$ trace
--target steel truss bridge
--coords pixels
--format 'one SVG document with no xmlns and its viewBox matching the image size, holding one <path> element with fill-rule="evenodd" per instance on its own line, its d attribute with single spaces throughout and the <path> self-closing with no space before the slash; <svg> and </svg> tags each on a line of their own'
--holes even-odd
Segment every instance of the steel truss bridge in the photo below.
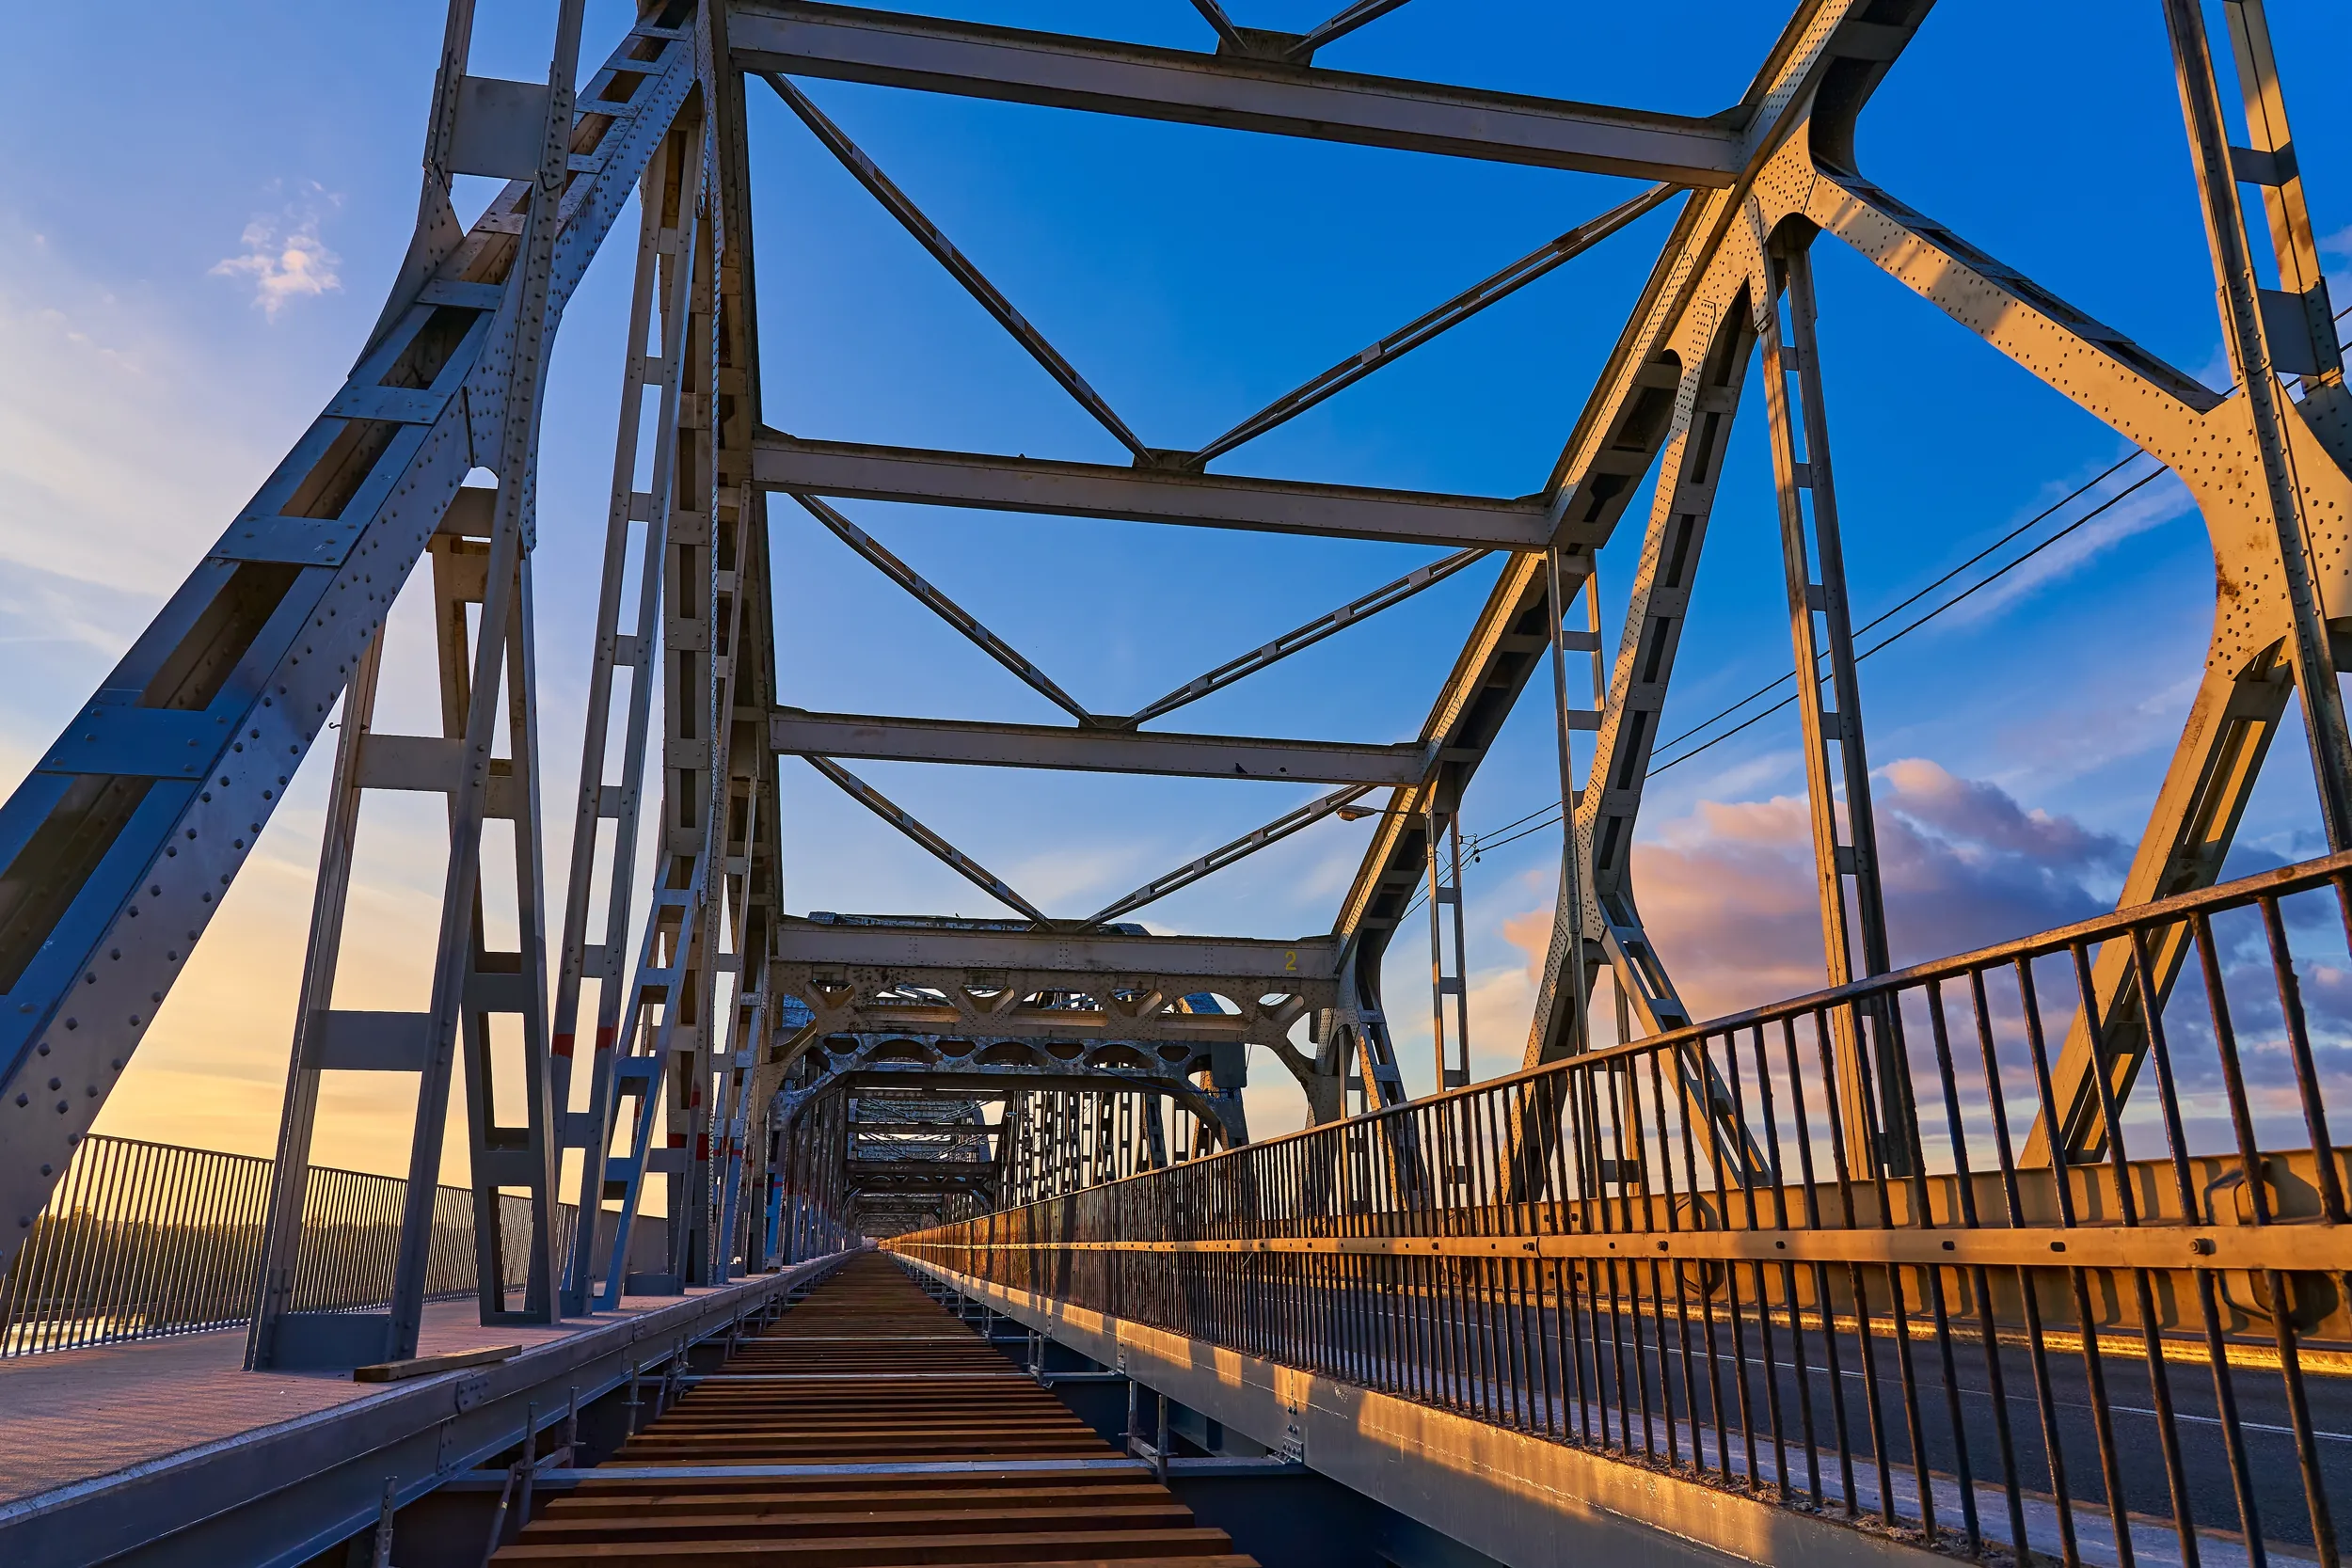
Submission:
<svg viewBox="0 0 2352 1568">
<path fill-rule="evenodd" d="M 2352 607 L 2352 403 L 2262 0 L 2154 0 L 2168 30 L 2233 386 L 2217 392 L 1910 207 L 1858 169 L 1853 131 L 1932 0 L 1802 0 L 1738 103 L 1704 119 L 1339 71 L 1317 52 L 1405 2 L 1360 0 L 1304 35 L 1253 29 L 1204 0 L 1199 48 L 1168 49 L 793 0 L 651 0 L 600 65 L 582 64 L 582 0 L 557 0 L 544 83 L 472 74 L 472 0 L 451 0 L 413 238 L 350 376 L 0 811 L 0 1556 L 13 1562 L 582 1560 L 1551 1562 L 1602 1548 L 1657 1560 L 2046 1556 L 2067 1563 L 2339 1561 L 2352 1484 L 2352 1297 L 2341 1022 L 2324 992 L 2352 958 L 2352 751 L 2338 678 Z M 2210 531 L 2218 592 L 2202 679 L 2112 916 L 1896 973 L 1888 947 L 1809 258 L 1823 238 L 1851 248 L 2179 477 Z M 1152 447 L 800 86 L 821 78 L 1619 177 L 1627 198 L 1190 451 Z M 1730 1019 L 1694 1021 L 1640 916 L 1629 850 L 1723 460 L 1754 367 L 1773 467 L 1803 730 L 1825 962 L 1822 990 Z M 744 102 L 770 92 L 1133 459 L 1126 467 L 797 438 L 764 421 Z M 1097 714 L 834 506 L 846 498 L 1431 546 L 1430 563 L 1125 715 Z M 1251 477 L 1248 443 L 1655 211 L 1666 242 L 1548 478 L 1516 499 Z M 332 781 L 276 1159 L 245 1161 L 91 1137 L 92 1123 L 332 713 Z M 867 760 L 1315 783 L 1330 792 L 1083 918 L 1053 916 L 855 774 Z M 532 578 L 538 434 L 548 350 L 585 266 L 607 245 L 633 248 L 629 320 L 569 863 L 546 863 Z M 1069 716 L 1057 726 L 804 710 L 776 658 L 769 526 L 796 508 Z M 1557 920 L 1519 1072 L 1470 1082 L 1457 811 L 1506 716 L 1524 699 L 1551 709 L 1565 820 Z M 1409 743 L 1196 734 L 1159 721 L 1491 556 L 1501 570 Z M 402 1012 L 336 1006 L 358 829 L 377 791 L 440 796 L 449 837 L 430 987 Z M 1014 914 L 787 914 L 780 771 L 808 766 Z M 1127 916 L 1327 817 L 1375 816 L 1372 843 L 1327 930 L 1286 940 L 1152 933 Z M 2328 856 L 2226 884 L 2222 861 L 2290 705 L 2306 735 Z M 325 1074 L 368 1072 L 414 1120 L 406 1182 L 327 1169 L 313 1140 Z M 1425 897 L 1438 1090 L 1406 1097 L 1380 973 Z M 1240 1101 L 1252 1045 L 1296 1077 L 1306 1129 L 1253 1140 Z M 1646 497 L 1629 616 L 1605 637 L 1593 561 Z M 389 660 L 440 692 L 437 734 L 377 727 Z M 433 602 L 431 651 L 382 635 L 404 590 Z M 444 1130 L 462 1084 L 469 1189 L 440 1189 Z M 459 174 L 505 182 L 470 226 L 452 206 Z M 1623 1022 L 1607 1043 L 1590 1018 L 1605 971 Z M 485 875 L 486 824 L 515 861 Z"/>
</svg>

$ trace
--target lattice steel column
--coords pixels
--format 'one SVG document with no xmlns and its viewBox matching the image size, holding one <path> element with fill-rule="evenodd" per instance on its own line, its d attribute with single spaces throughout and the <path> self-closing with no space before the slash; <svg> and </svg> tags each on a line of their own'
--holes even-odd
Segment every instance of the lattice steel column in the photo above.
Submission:
<svg viewBox="0 0 2352 1568">
<path fill-rule="evenodd" d="M 566 1312 L 585 1312 L 594 1273 L 598 1219 L 612 1179 L 608 1166 L 617 1096 L 615 1048 L 626 1018 L 632 1025 L 650 1003 L 636 981 L 629 942 L 650 714 L 659 655 L 666 531 L 675 499 L 675 439 L 697 228 L 693 215 L 701 180 L 702 128 L 696 121 L 675 130 L 640 185 L 641 219 L 588 699 L 552 1023 L 556 1103 L 567 1115 L 565 1146 L 582 1150 L 578 1180 L 578 1223 L 564 1295 Z M 575 1118 L 568 1111 L 580 987 L 585 978 L 596 981 L 596 1013 L 588 1072 L 588 1104 Z M 614 687 L 621 670 L 630 672 L 618 780 L 605 779 Z M 635 489 L 647 392 L 655 394 L 656 419 L 649 488 Z M 588 906 L 600 871 L 607 889 L 602 940 L 587 941 Z M 632 531 L 643 526 L 634 606 L 622 602 Z M 659 353 L 644 352 L 659 317 Z M 614 823 L 609 847 L 602 845 L 599 823 Z"/>
<path fill-rule="evenodd" d="M 1890 965 L 1875 829 L 1815 326 L 1816 307 L 1805 235 L 1777 241 L 1766 251 L 1771 283 L 1760 291 L 1756 315 L 1776 484 L 1824 944 L 1831 985 L 1885 973 Z M 1885 1166 L 1892 1174 L 1907 1166 L 1910 1086 L 1894 1018 L 1882 1012 L 1862 1016 L 1841 1009 L 1832 1013 L 1839 1058 L 1839 1107 L 1850 1165 L 1857 1175 Z M 1821 705 L 1820 672 L 1826 661 L 1834 709 Z M 1841 835 L 1837 800 L 1842 790 L 1846 822 Z M 1862 1052 L 1874 1045 L 1876 1062 L 1865 1064 Z M 1871 1042 L 1856 1037 L 1865 1022 Z"/>
<path fill-rule="evenodd" d="M 1547 553 L 1547 593 L 1563 834 L 1561 881 L 1554 920 L 1566 929 L 1556 933 L 1551 945 L 1561 953 L 1557 974 L 1565 981 L 1570 1010 L 1563 1033 L 1574 1052 L 1590 1048 L 1589 991 L 1592 959 L 1587 946 L 1585 873 L 1589 846 L 1579 831 L 1582 790 L 1578 782 L 1573 739 L 1577 728 L 1597 729 L 1608 696 L 1608 674 L 1602 653 L 1597 562 L 1583 560 L 1581 587 L 1586 609 L 1585 625 L 1571 631 L 1567 622 L 1569 584 L 1576 579 L 1557 546 Z M 1576 708 L 1570 702 L 1566 656 L 1573 650 L 1589 656 L 1591 709 Z M 1614 986 L 1623 1013 L 1624 986 Z M 1549 1024 L 1539 1011 L 1537 1028 Z"/>
<path fill-rule="evenodd" d="M 1424 837 L 1430 932 L 1433 1041 L 1437 1090 L 1464 1086 L 1470 1081 L 1467 982 L 1458 811 L 1439 815 L 1433 807 L 1426 815 Z M 1449 1053 L 1445 1014 L 1447 996 L 1454 998 L 1455 1026 L 1453 1051 Z"/>
<path fill-rule="evenodd" d="M 366 646 L 344 697 L 303 974 L 297 999 L 291 1062 L 263 1232 L 260 1283 L 244 1364 L 248 1370 L 279 1366 L 279 1328 L 293 1310 L 309 1181 L 309 1169 L 322 1071 L 336 1064 L 328 1042 L 337 1026 L 330 1015 L 362 798 L 361 755 L 373 721 L 384 641 L 380 634 Z"/>
</svg>

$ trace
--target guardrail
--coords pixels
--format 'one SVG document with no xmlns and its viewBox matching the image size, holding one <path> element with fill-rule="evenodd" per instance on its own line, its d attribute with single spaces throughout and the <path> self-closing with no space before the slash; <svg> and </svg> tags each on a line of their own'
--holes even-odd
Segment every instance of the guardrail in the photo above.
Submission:
<svg viewBox="0 0 2352 1568">
<path fill-rule="evenodd" d="M 2326 1115 L 2352 1079 L 2352 853 L 2143 907 L 890 1243 L 930 1264 L 1799 1508 L 1840 1514 L 1945 1550 L 1992 1558 L 2021 1545 L 2066 1561 L 2339 1560 L 2331 1500 L 2352 1497 L 2352 1229 L 2344 1226 L 2347 1151 L 2331 1144 Z M 2070 1123 L 2059 1085 L 2073 1081 L 2091 1109 Z M 2074 1015 L 2069 1046 L 2055 1048 L 2045 1022 Z M 2074 1157 L 2054 1170 L 2046 1128 Z"/>
<path fill-rule="evenodd" d="M 242 1326 L 252 1315 L 273 1160 L 96 1134 L 87 1137 L 0 1285 L 0 1357 Z M 364 1309 L 389 1302 L 405 1180 L 332 1168 L 311 1167 L 305 1205 L 305 1240 L 293 1307 L 304 1310 Z M 470 1296 L 475 1288 L 472 1200 L 468 1189 L 442 1186 L 437 1191 L 427 1297 Z M 501 1199 L 501 1258 L 509 1259 L 507 1286 L 520 1288 L 531 1224 L 527 1200 Z M 572 1235 L 569 1205 L 561 1235 Z"/>
</svg>

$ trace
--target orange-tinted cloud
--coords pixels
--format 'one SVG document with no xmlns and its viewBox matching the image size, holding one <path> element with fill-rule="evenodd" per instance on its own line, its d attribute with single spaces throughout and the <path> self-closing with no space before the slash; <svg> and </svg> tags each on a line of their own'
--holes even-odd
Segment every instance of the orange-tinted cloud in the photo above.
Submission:
<svg viewBox="0 0 2352 1568">
<path fill-rule="evenodd" d="M 2131 849 L 2127 843 L 2067 817 L 2024 807 L 1996 784 L 1960 778 L 1931 760 L 1902 759 L 1881 769 L 1876 780 L 1876 820 L 1894 962 L 1902 964 L 2006 940 L 2092 914 L 2108 905 Z M 1633 886 L 1645 927 L 1695 1016 L 1715 1016 L 1820 988 L 1826 980 L 1807 804 L 1801 797 L 1782 796 L 1756 802 L 1703 802 L 1634 849 Z M 1527 955 L 1530 974 L 1540 975 L 1551 927 L 1551 911 L 1541 908 L 1504 922 L 1503 937 Z"/>
</svg>

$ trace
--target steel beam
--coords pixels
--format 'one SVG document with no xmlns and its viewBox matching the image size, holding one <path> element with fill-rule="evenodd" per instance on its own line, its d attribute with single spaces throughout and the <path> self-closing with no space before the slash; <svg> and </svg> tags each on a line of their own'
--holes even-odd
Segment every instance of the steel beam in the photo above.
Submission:
<svg viewBox="0 0 2352 1568">
<path fill-rule="evenodd" d="M 912 983 L 955 983 L 975 973 L 1057 975 L 1075 990 L 1113 981 L 1170 976 L 1193 980 L 1246 981 L 1271 991 L 1317 982 L 1327 987 L 1336 979 L 1337 944 L 1327 936 L 1282 941 L 1247 938 L 1143 935 L 1104 931 L 1087 933 L 984 927 L 976 923 L 962 927 L 786 917 L 778 925 L 775 961 L 840 973 L 871 972 Z"/>
<path fill-rule="evenodd" d="M 819 1013 L 819 1027 L 826 1032 L 927 1037 L 1004 1036 L 1022 1040 L 1208 1044 L 1246 1041 L 1251 1021 L 1241 1015 L 1218 1012 L 1158 1013 L 1140 1019 L 1086 1007 L 1015 1005 L 1001 1011 L 959 1008 L 950 1001 L 857 1001 Z"/>
<path fill-rule="evenodd" d="M 1793 656 L 1828 980 L 1833 987 L 1891 969 L 1872 799 L 1815 325 L 1817 310 L 1807 247 L 1813 235 L 1791 230 L 1775 243 L 1755 236 L 1771 272 L 1756 277 L 1750 297 L 1757 328 L 1778 505 Z M 1875 1007 L 1834 1018 L 1842 1127 L 1851 1174 L 1908 1175 L 1913 1097 L 1899 1045 L 1899 1020 Z M 1832 708 L 1823 707 L 1823 664 Z M 1875 1066 L 1866 1071 L 1864 1052 L 1875 1053 Z M 1867 1090 L 1873 1070 L 1878 1093 Z"/>
<path fill-rule="evenodd" d="M 607 526 L 552 1022 L 557 1104 L 568 1113 L 581 985 L 596 983 L 596 1020 L 587 1067 L 588 1101 L 566 1144 L 584 1150 L 575 1178 L 577 1227 L 564 1291 L 566 1313 L 584 1313 L 593 1281 L 618 1093 L 614 1048 L 644 1014 L 647 1002 L 628 967 L 654 689 L 660 682 L 666 533 L 678 499 L 675 466 L 699 226 L 693 216 L 703 182 L 701 124 L 681 124 L 640 187 L 641 226 Z M 622 668 L 628 671 L 618 781 L 605 782 L 616 680 Z M 649 390 L 655 405 L 650 488 L 636 490 L 640 439 Z M 590 898 L 600 868 L 607 887 L 603 937 L 592 945 L 587 939 Z M 631 529 L 643 523 L 635 604 L 623 597 Z M 609 1257 L 626 1256 L 628 1227 L 617 1225 Z M 660 353 L 644 352 L 658 314 Z M 609 816 L 615 824 L 608 845 L 597 824 Z"/>
<path fill-rule="evenodd" d="M 1111 41 L 815 4 L 756 4 L 732 7 L 733 55 L 739 70 L 823 77 L 1014 102 L 1703 186 L 1728 185 L 1740 165 L 1737 133 L 1713 119 L 1646 112 Z"/>
<path fill-rule="evenodd" d="M 1281 425 L 1502 301 L 1663 204 L 1675 193 L 1675 186 L 1658 185 L 1559 236 L 1311 379 L 1191 453 L 1187 465 L 1197 468 Z"/>
<path fill-rule="evenodd" d="M 1392 746 L 822 713 L 777 709 L 770 724 L 770 746 L 780 754 L 1211 778 L 1232 778 L 1338 784 L 1409 785 L 1421 780 L 1428 759 L 1425 747 L 1410 743 Z"/>
<path fill-rule="evenodd" d="M 697 31 L 697 71 L 706 103 L 711 107 L 708 177 L 715 212 L 714 354 L 695 408 L 714 429 L 709 468 L 714 483 L 713 515 L 719 526 L 710 555 L 721 637 L 712 644 L 710 714 L 727 733 L 723 831 L 712 833 L 711 852 L 718 856 L 733 947 L 719 958 L 733 975 L 731 1002 L 715 1036 L 712 1161 L 707 1172 L 723 1188 L 711 1256 L 714 1278 L 729 1278 L 739 1267 L 760 1268 L 769 1253 L 752 1218 L 767 1206 L 749 1184 L 766 1181 L 767 1117 L 779 1071 L 771 1053 L 761 1052 L 771 997 L 764 983 L 771 921 L 783 907 L 780 781 L 762 745 L 761 721 L 775 700 L 777 674 L 767 496 L 750 483 L 751 449 L 762 424 L 753 214 L 743 79 L 729 68 L 731 7 L 704 4 Z"/>
<path fill-rule="evenodd" d="M 767 429 L 759 434 L 755 452 L 754 478 L 763 488 L 834 497 L 1427 545 L 1445 547 L 1535 548 L 1549 541 L 1553 531 L 1542 506 L 1533 501 L 1200 474 L 1175 468 L 1147 468 L 803 439 Z"/>
</svg>

